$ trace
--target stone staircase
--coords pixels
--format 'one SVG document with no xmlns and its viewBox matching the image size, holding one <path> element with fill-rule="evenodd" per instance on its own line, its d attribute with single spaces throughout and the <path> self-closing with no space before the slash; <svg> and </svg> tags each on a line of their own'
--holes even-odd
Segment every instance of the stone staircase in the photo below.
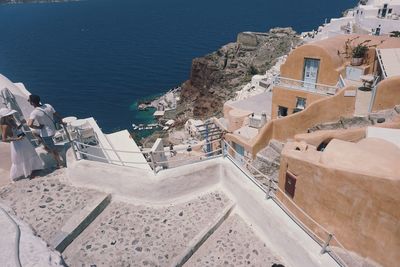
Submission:
<svg viewBox="0 0 400 267">
<path fill-rule="evenodd" d="M 0 189 L 0 202 L 9 206 L 19 219 L 30 225 L 33 229 L 51 248 L 61 252 L 66 264 L 70 266 L 200 266 L 211 265 L 216 266 L 229 265 L 240 266 L 244 265 L 269 266 L 275 263 L 284 263 L 274 250 L 266 245 L 257 235 L 250 224 L 236 212 L 236 203 L 223 192 L 216 189 L 176 203 L 164 204 L 139 203 L 112 199 L 111 195 L 89 189 L 74 187 L 63 182 L 64 173 L 50 177 L 43 177 L 11 184 Z M 267 151 L 263 151 L 261 158 L 276 167 L 278 163 L 280 144 L 272 143 Z"/>
<path fill-rule="evenodd" d="M 268 179 L 254 170 L 250 170 L 256 179 L 258 179 L 267 190 L 269 183 L 269 179 L 272 179 L 276 184 L 278 183 L 280 164 L 281 154 L 283 147 L 283 143 L 276 140 L 271 140 L 268 146 L 266 147 L 257 154 L 256 159 L 251 164 L 262 173 L 268 177 Z"/>
<path fill-rule="evenodd" d="M 342 117 L 337 121 L 324 123 L 315 125 L 307 130 L 309 133 L 324 130 L 350 129 L 355 128 L 361 128 L 375 125 L 387 122 L 390 122 L 396 119 L 396 117 L 400 116 L 400 105 L 396 105 L 393 109 L 382 110 L 377 112 L 370 113 L 366 116 L 357 116 L 346 118 Z"/>
</svg>

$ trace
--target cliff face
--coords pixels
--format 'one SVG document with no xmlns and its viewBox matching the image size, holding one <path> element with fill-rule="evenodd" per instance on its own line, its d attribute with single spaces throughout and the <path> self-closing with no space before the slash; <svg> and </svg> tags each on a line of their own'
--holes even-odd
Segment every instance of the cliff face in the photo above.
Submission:
<svg viewBox="0 0 400 267">
<path fill-rule="evenodd" d="M 236 91 L 240 89 L 246 83 L 250 81 L 252 76 L 256 74 L 264 74 L 269 68 L 275 64 L 277 58 L 288 53 L 295 46 L 299 44 L 300 40 L 294 31 L 290 28 L 278 28 L 270 30 L 268 33 L 259 33 L 245 32 L 238 35 L 237 42 L 228 44 L 224 46 L 217 51 L 200 58 L 193 59 L 190 79 L 182 85 L 181 98 L 178 109 L 178 115 L 183 120 L 188 117 L 204 118 L 221 113 L 224 102 L 234 97 Z"/>
</svg>

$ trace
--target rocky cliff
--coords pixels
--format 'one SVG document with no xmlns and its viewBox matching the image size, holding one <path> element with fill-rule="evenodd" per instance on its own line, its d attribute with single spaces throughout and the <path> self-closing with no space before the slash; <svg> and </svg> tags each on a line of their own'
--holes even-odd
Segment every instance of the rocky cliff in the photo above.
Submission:
<svg viewBox="0 0 400 267">
<path fill-rule="evenodd" d="M 290 52 L 292 48 L 300 43 L 300 37 L 290 28 L 275 28 L 266 33 L 245 32 L 238 34 L 237 41 L 223 46 L 217 51 L 200 58 L 195 58 L 192 63 L 190 79 L 182 84 L 181 99 L 177 112 L 178 118 L 182 121 L 189 117 L 204 118 L 221 113 L 224 102 L 234 97 L 236 92 L 256 74 L 264 74 L 269 68 L 275 64 L 277 58 Z"/>
</svg>

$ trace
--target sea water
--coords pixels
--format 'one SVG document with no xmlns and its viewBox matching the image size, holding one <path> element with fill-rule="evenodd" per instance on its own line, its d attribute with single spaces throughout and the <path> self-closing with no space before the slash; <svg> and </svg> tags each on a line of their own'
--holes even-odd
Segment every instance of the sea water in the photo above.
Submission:
<svg viewBox="0 0 400 267">
<path fill-rule="evenodd" d="M 236 40 L 237 33 L 244 31 L 255 31 L 264 32 L 273 27 L 284 27 L 291 26 L 298 32 L 314 30 L 328 18 L 341 16 L 341 12 L 356 5 L 357 0 L 282 0 L 278 1 L 262 0 L 112 0 L 88 0 L 78 2 L 34 4 L 0 5 L 0 72 L 15 82 L 23 82 L 31 93 L 39 94 L 45 102 L 51 103 L 62 116 L 95 117 L 103 131 L 108 132 L 120 129 L 131 128 L 131 124 L 149 123 L 152 119 L 151 112 L 138 112 L 135 103 L 141 99 L 161 93 L 178 85 L 189 78 L 192 59 L 214 51 L 225 44 Z"/>
</svg>

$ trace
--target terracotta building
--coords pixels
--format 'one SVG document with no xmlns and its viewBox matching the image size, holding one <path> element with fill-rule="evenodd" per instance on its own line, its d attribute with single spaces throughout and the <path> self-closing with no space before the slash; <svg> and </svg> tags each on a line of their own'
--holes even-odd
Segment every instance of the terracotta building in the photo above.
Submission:
<svg viewBox="0 0 400 267">
<path fill-rule="evenodd" d="M 383 36 L 357 35 L 341 35 L 331 38 L 303 45 L 293 50 L 281 68 L 280 76 L 276 78 L 272 90 L 272 100 L 265 103 L 267 112 L 267 123 L 258 128 L 250 127 L 251 108 L 245 110 L 228 102 L 224 107 L 224 115 L 226 128 L 229 132 L 226 137 L 237 150 L 241 151 L 243 157 L 252 158 L 267 145 L 272 138 L 282 141 L 293 138 L 295 134 L 307 132 L 308 129 L 320 123 L 338 120 L 342 117 L 366 116 L 372 111 L 388 108 L 400 103 L 400 95 L 396 89 L 400 75 L 399 63 L 395 59 L 400 52 L 400 39 Z M 367 47 L 361 60 L 356 61 L 352 58 L 356 47 L 363 45 Z M 248 126 L 244 134 L 238 129 Z"/>
<path fill-rule="evenodd" d="M 400 129 L 370 128 L 321 131 L 314 133 L 297 136 L 297 141 L 287 143 L 283 149 L 279 181 L 279 186 L 287 196 L 277 195 L 297 217 L 324 240 L 326 237 L 315 224 L 303 215 L 286 197 L 290 197 L 303 210 L 316 221 L 337 237 L 347 249 L 384 266 L 397 266 L 400 261 L 400 213 L 398 206 L 400 202 Z M 400 114 L 398 114 L 395 121 L 381 127 L 387 127 L 400 128 Z"/>
</svg>

